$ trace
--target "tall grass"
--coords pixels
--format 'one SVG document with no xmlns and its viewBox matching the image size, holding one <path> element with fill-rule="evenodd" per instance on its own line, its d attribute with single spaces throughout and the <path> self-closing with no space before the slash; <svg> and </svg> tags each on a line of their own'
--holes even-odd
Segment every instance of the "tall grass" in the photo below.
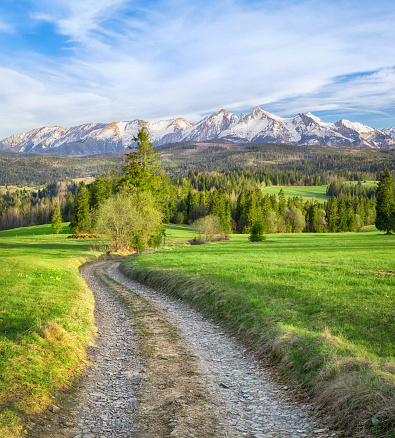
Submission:
<svg viewBox="0 0 395 438">
<path fill-rule="evenodd" d="M 22 432 L 23 415 L 38 413 L 49 404 L 55 391 L 70 382 L 71 377 L 84 361 L 86 347 L 94 334 L 93 315 L 94 302 L 92 295 L 79 275 L 77 267 L 88 258 L 91 242 L 67 239 L 65 234 L 53 235 L 49 225 L 16 229 L 0 232 L 0 369 L 0 436 L 8 437 L 19 436 Z"/>
<path fill-rule="evenodd" d="M 269 236 L 266 242 L 249 243 L 246 236 L 234 236 L 233 242 L 220 242 L 203 246 L 181 247 L 174 251 L 161 251 L 129 260 L 122 264 L 122 269 L 132 277 L 162 290 L 188 299 L 208 314 L 216 317 L 260 352 L 270 353 L 289 376 L 307 389 L 318 404 L 332 413 L 338 423 L 350 433 L 360 436 L 371 433 L 384 437 L 395 436 L 395 345 L 394 341 L 395 313 L 394 263 L 395 238 L 371 231 L 363 233 L 331 234 L 292 234 Z"/>
</svg>

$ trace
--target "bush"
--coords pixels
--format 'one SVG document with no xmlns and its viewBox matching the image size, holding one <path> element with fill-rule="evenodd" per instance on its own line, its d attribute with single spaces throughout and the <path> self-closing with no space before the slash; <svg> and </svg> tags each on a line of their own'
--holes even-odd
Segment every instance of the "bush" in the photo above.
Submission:
<svg viewBox="0 0 395 438">
<path fill-rule="evenodd" d="M 121 191 L 109 198 L 98 207 L 95 226 L 98 232 L 105 234 L 110 242 L 111 247 L 116 250 L 121 249 L 128 249 L 132 247 L 137 250 L 141 250 L 148 246 L 158 246 L 163 238 L 164 230 L 162 223 L 162 215 L 156 206 L 155 200 L 151 193 L 130 189 Z"/>
<path fill-rule="evenodd" d="M 265 228 L 263 222 L 260 220 L 258 220 L 254 222 L 252 226 L 251 226 L 249 239 L 251 242 L 262 241 L 266 240 L 266 235 L 264 234 Z"/>
<path fill-rule="evenodd" d="M 201 240 L 201 235 L 205 235 L 207 241 L 211 241 L 215 236 L 221 233 L 221 227 L 220 218 L 216 216 L 210 215 L 197 220 L 194 222 L 193 227 L 199 234 L 199 240 Z"/>
</svg>

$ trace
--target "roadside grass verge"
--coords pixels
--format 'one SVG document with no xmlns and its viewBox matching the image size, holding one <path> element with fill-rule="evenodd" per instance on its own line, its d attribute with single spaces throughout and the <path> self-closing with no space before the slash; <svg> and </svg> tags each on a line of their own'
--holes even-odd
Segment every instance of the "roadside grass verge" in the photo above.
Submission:
<svg viewBox="0 0 395 438">
<path fill-rule="evenodd" d="M 353 436 L 395 437 L 395 273 L 393 260 L 395 237 L 382 235 L 371 228 L 363 233 L 270 235 L 267 241 L 250 243 L 245 235 L 233 235 L 233 241 L 178 248 L 172 251 L 161 250 L 124 261 L 121 266 L 126 274 L 139 281 L 165 292 L 187 299 L 207 315 L 217 318 L 258 352 L 271 354 L 285 374 L 308 392 L 319 407 L 331 413 L 338 425 Z"/>
<path fill-rule="evenodd" d="M 85 361 L 85 349 L 94 335 L 93 314 L 94 301 L 92 295 L 79 275 L 78 267 L 85 261 L 96 254 L 90 251 L 91 241 L 67 239 L 65 234 L 54 235 L 49 224 L 0 232 L 0 370 L 0 437 L 22 437 L 24 416 L 37 414 L 49 404 L 55 391 L 69 383 L 71 378 Z"/>
</svg>

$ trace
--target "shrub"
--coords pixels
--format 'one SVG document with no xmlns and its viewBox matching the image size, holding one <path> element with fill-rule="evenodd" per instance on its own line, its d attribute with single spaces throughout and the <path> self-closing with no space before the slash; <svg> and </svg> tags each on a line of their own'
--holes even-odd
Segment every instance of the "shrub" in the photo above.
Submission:
<svg viewBox="0 0 395 438">
<path fill-rule="evenodd" d="M 201 235 L 205 235 L 207 241 L 212 241 L 213 237 L 221 233 L 221 225 L 220 218 L 216 216 L 210 215 L 197 220 L 194 222 L 193 227 L 197 231 L 199 235 L 199 239 L 201 240 Z"/>
<path fill-rule="evenodd" d="M 101 233 L 106 235 L 110 242 L 112 248 L 117 249 L 127 249 L 132 247 L 138 250 L 143 249 L 149 245 L 154 246 L 158 246 L 162 239 L 164 231 L 162 223 L 162 215 L 157 208 L 155 200 L 151 193 L 131 189 L 121 191 L 109 198 L 98 207 L 96 218 L 96 229 Z"/>
<path fill-rule="evenodd" d="M 256 220 L 251 227 L 249 239 L 251 242 L 262 241 L 266 240 L 266 236 L 264 233 L 265 228 L 263 222 L 260 220 Z"/>
</svg>

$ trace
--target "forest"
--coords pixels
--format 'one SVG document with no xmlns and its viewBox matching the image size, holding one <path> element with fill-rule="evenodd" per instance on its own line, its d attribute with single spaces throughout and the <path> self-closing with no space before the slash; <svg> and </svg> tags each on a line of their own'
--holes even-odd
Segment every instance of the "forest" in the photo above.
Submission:
<svg viewBox="0 0 395 438">
<path fill-rule="evenodd" d="M 387 167 L 391 172 L 395 172 L 395 149 L 366 149 L 346 147 L 302 146 L 297 145 L 273 144 L 232 143 L 225 141 L 209 141 L 205 142 L 183 142 L 160 146 L 156 149 L 160 166 L 170 175 L 185 177 L 191 169 L 209 173 L 213 172 L 230 173 L 243 171 L 258 172 L 265 176 L 266 185 L 311 185 L 328 184 L 332 176 L 350 181 L 378 180 L 383 170 Z M 14 185 L 19 187 L 45 185 L 54 181 L 64 181 L 72 179 L 102 176 L 107 172 L 115 171 L 121 174 L 124 163 L 124 153 L 113 153 L 93 156 L 73 157 L 58 157 L 21 153 L 0 152 L 0 186 L 9 186 Z"/>
<path fill-rule="evenodd" d="M 351 154 L 348 149 L 286 145 L 259 145 L 243 144 L 230 147 L 227 141 L 221 147 L 216 143 L 207 142 L 203 145 L 189 142 L 163 146 L 152 152 L 157 170 L 172 157 L 171 166 L 161 172 L 159 196 L 163 223 L 191 224 L 208 215 L 219 217 L 222 234 L 227 235 L 233 232 L 249 233 L 254 222 L 261 221 L 264 233 L 323 232 L 357 231 L 366 225 L 374 224 L 376 217 L 376 185 L 364 185 L 363 180 L 379 180 L 385 167 L 395 170 L 393 151 L 381 151 L 359 150 Z M 4 175 L 7 160 L 12 160 L 16 167 L 14 183 L 26 182 L 30 174 L 23 171 L 34 163 L 41 167 L 45 178 L 54 177 L 52 162 L 65 179 L 49 183 L 39 189 L 7 189 L 0 196 L 0 230 L 32 225 L 50 223 L 56 203 L 60 206 L 62 221 L 74 221 L 78 209 L 93 217 L 88 220 L 89 225 L 78 229 L 89 233 L 95 224 L 95 213 L 101 204 L 119 191 L 125 180 L 124 157 L 57 158 L 51 157 L 0 157 L 3 162 L 0 171 Z M 262 194 L 262 188 L 274 186 L 318 186 L 327 185 L 326 194 L 331 197 L 328 201 L 306 200 L 298 196 L 286 198 L 282 189 L 276 194 Z M 69 177 L 78 173 L 84 168 L 85 175 L 96 175 L 96 180 L 88 185 L 82 182 L 78 185 Z M 242 157 L 236 169 L 215 170 L 204 170 L 205 166 L 217 165 L 220 169 L 228 160 L 233 160 Z M 263 169 L 258 165 L 244 165 L 254 153 L 254 162 L 267 161 Z M 206 165 L 198 162 L 196 156 L 204 156 L 214 148 L 214 153 L 208 154 Z M 171 167 L 177 162 L 180 166 L 175 172 Z M 199 149 L 199 153 L 190 153 L 191 148 Z M 110 171 L 98 173 L 107 167 Z M 197 167 L 188 170 L 195 163 Z"/>
</svg>

